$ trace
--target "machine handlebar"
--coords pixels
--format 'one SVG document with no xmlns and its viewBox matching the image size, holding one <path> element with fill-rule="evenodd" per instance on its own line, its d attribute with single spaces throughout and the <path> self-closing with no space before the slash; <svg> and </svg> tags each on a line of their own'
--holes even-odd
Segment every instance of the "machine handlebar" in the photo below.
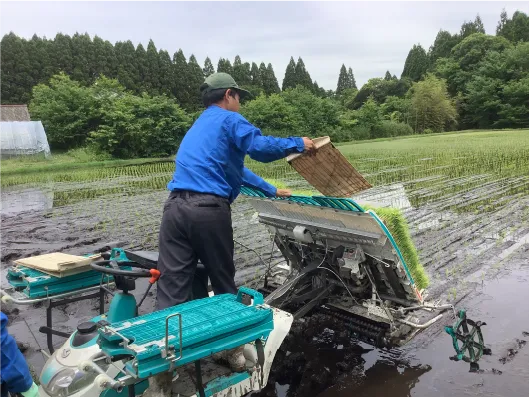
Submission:
<svg viewBox="0 0 529 398">
<path fill-rule="evenodd" d="M 153 283 L 158 279 L 159 275 L 159 271 L 155 269 L 146 269 L 143 265 L 133 261 L 100 260 L 91 263 L 91 268 L 95 270 L 103 273 L 117 276 L 140 277 L 150 277 L 151 279 L 150 282 Z M 134 269 L 128 270 L 120 268 L 126 266 L 130 267 Z M 156 276 L 153 282 L 151 281 Z"/>
</svg>

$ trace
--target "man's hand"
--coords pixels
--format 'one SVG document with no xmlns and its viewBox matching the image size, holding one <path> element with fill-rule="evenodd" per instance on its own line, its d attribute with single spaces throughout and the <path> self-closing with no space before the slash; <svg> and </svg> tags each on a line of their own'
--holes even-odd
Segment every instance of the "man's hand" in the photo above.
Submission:
<svg viewBox="0 0 529 398">
<path fill-rule="evenodd" d="M 291 195 L 291 190 L 287 189 L 277 189 L 276 193 L 276 197 L 290 197 Z"/>
<path fill-rule="evenodd" d="M 314 143 L 311 139 L 307 137 L 303 137 L 304 147 L 304 152 L 309 154 L 310 155 L 314 155 L 316 152 L 316 148 Z"/>
</svg>

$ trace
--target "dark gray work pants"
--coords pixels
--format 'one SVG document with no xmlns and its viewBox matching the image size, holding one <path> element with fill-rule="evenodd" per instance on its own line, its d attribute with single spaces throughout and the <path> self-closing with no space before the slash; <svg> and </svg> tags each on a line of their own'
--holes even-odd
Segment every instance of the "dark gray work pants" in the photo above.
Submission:
<svg viewBox="0 0 529 398">
<path fill-rule="evenodd" d="M 207 281 L 208 275 L 215 294 L 228 293 L 237 294 L 237 289 L 234 281 L 235 269 L 233 258 L 234 246 L 230 204 L 228 200 L 217 196 L 184 191 L 171 193 L 165 204 L 159 235 L 159 248 L 158 269 L 161 274 L 157 284 L 157 309 L 163 309 L 193 299 L 207 297 Z M 205 268 L 197 270 L 197 263 L 199 259 Z"/>
<path fill-rule="evenodd" d="M 8 396 L 7 385 L 4 383 L 0 383 L 0 398 L 7 398 Z"/>
</svg>

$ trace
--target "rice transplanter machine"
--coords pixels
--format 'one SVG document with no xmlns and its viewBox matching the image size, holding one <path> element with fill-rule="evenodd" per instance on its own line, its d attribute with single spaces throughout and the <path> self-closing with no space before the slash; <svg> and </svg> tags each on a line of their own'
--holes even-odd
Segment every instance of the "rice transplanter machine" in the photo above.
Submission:
<svg viewBox="0 0 529 398">
<path fill-rule="evenodd" d="M 119 256 L 107 254 L 106 259 L 91 263 L 91 269 L 112 280 L 117 290 L 107 292 L 113 295 L 109 310 L 80 325 L 61 347 L 52 353 L 40 375 L 40 396 L 132 396 L 153 393 L 155 378 L 166 377 L 166 383 L 157 395 L 208 396 L 241 396 L 261 389 L 266 385 L 275 354 L 289 331 L 293 320 L 307 315 L 311 311 L 322 311 L 342 319 L 345 325 L 360 338 L 380 347 L 402 346 L 419 331 L 430 326 L 443 316 L 439 311 L 451 309 L 457 319 L 455 325 L 445 328 L 452 337 L 456 355 L 453 359 L 476 364 L 481 355 L 489 353 L 484 345 L 480 328 L 483 324 L 467 320 L 463 310 L 456 314 L 452 305 L 425 301 L 425 291 L 418 288 L 401 252 L 389 230 L 375 212 L 365 210 L 353 200 L 320 196 L 293 196 L 289 198 L 266 198 L 261 192 L 243 187 L 242 192 L 255 208 L 259 222 L 268 228 L 276 245 L 285 259 L 284 263 L 266 270 L 264 282 L 257 290 L 241 287 L 236 295 L 226 294 L 195 300 L 159 311 L 139 315 L 137 302 L 130 291 L 134 290 L 136 278 L 151 278 L 151 286 L 156 280 L 156 253 L 121 251 Z M 212 359 L 212 355 L 244 345 L 245 371 L 233 372 L 226 364 Z M 27 279 L 16 283 L 30 283 Z"/>
</svg>

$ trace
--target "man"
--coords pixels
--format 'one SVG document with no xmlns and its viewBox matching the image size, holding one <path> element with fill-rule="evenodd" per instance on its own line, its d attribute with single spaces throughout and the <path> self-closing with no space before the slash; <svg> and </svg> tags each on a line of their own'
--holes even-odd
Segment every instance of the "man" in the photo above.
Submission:
<svg viewBox="0 0 529 398">
<path fill-rule="evenodd" d="M 241 96 L 250 94 L 245 90 L 241 89 L 230 75 L 225 73 L 215 73 L 207 78 L 200 88 L 205 110 L 186 134 L 176 155 L 176 169 L 168 188 L 171 192 L 165 204 L 159 235 L 159 251 L 158 268 L 161 274 L 157 287 L 157 309 L 163 309 L 189 300 L 198 259 L 204 266 L 215 294 L 238 293 L 234 280 L 235 270 L 233 258 L 234 245 L 230 205 L 239 194 L 241 185 L 258 188 L 268 196 L 289 196 L 291 191 L 277 189 L 243 166 L 246 154 L 260 162 L 271 162 L 285 157 L 292 153 L 315 152 L 314 142 L 306 137 L 277 138 L 262 135 L 260 131 L 239 114 Z"/>
<path fill-rule="evenodd" d="M 7 397 L 9 393 L 10 395 L 19 394 L 26 397 L 34 397 L 38 396 L 38 387 L 34 382 L 30 373 L 28 366 L 13 337 L 8 333 L 7 328 L 8 317 L 2 312 L 0 312 L 1 334 L 1 397 Z"/>
<path fill-rule="evenodd" d="M 259 130 L 238 113 L 241 97 L 250 94 L 245 90 L 241 89 L 230 75 L 223 73 L 215 73 L 207 78 L 200 88 L 204 105 L 206 109 L 195 122 L 183 139 L 176 156 L 176 169 L 168 188 L 171 192 L 165 204 L 159 235 L 159 251 L 158 268 L 161 274 L 157 287 L 157 305 L 160 310 L 189 300 L 207 296 L 207 279 L 208 275 L 215 294 L 238 293 L 234 280 L 235 270 L 233 258 L 234 247 L 231 214 L 231 204 L 239 194 L 241 185 L 258 188 L 268 196 L 290 196 L 290 191 L 276 188 L 243 166 L 246 154 L 259 162 L 271 162 L 285 157 L 292 153 L 315 152 L 315 144 L 307 137 L 276 138 L 262 135 Z M 246 363 L 242 346 L 223 353 L 233 371 L 243 371 Z M 170 385 L 171 374 L 165 374 L 157 378 L 157 385 Z M 200 260 L 204 268 L 197 271 L 197 261 Z"/>
</svg>

